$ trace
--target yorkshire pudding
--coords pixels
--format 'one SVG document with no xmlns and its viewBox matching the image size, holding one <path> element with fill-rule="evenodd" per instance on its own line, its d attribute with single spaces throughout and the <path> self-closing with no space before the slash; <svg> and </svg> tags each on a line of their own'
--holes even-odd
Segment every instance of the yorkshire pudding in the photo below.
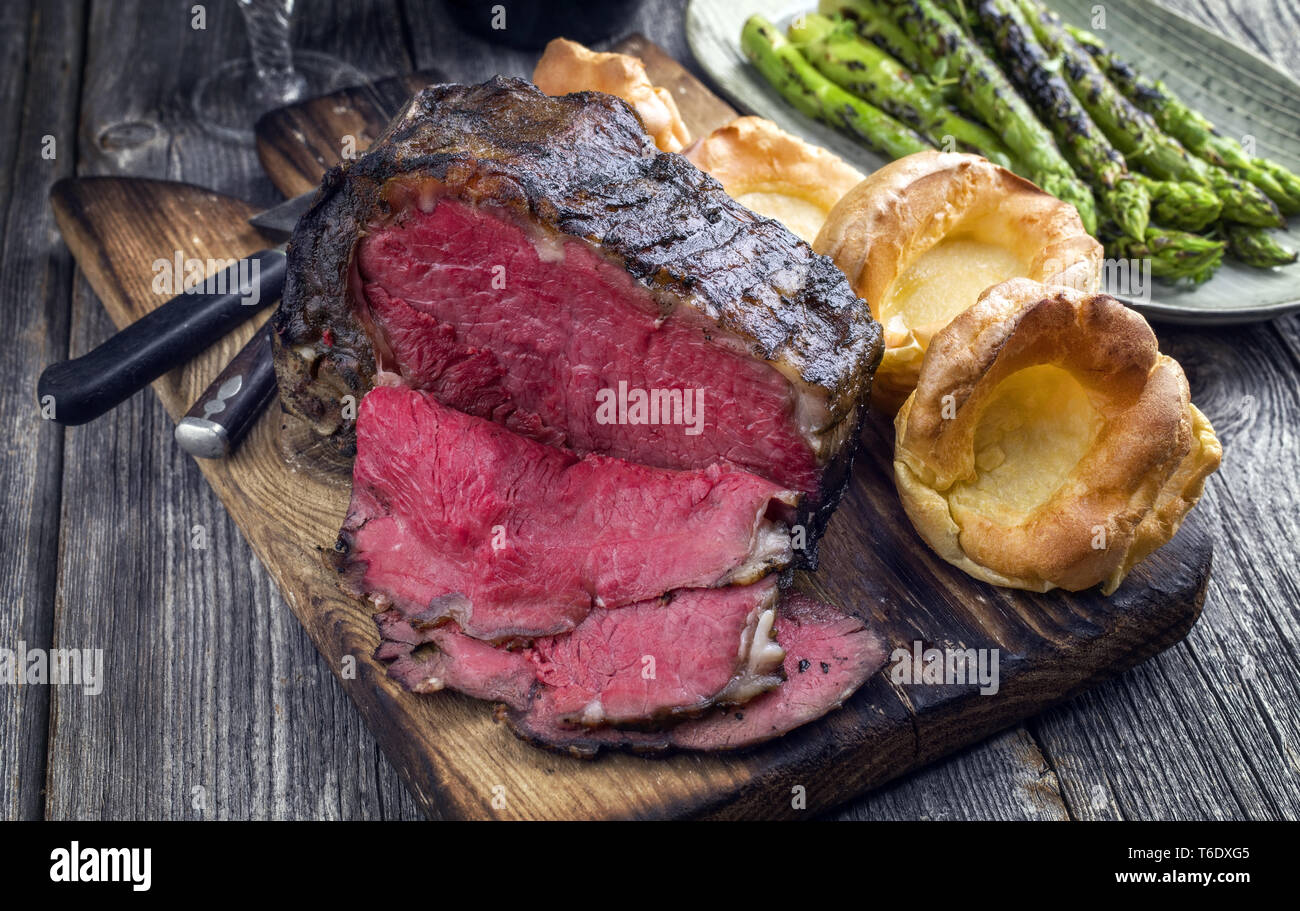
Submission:
<svg viewBox="0 0 1300 911">
<path fill-rule="evenodd" d="M 1222 450 L 1207 419 L 1190 402 L 1187 382 L 1178 362 L 1159 353 L 1155 336 L 1143 318 L 1111 297 L 1015 278 L 991 288 L 933 338 L 922 364 L 918 385 L 896 416 L 895 478 L 904 507 L 918 533 L 941 557 L 974 577 L 995 584 L 1039 591 L 1059 588 L 1078 590 L 1102 583 L 1104 595 L 1113 592 L 1136 563 L 1171 539 L 1201 494 L 1205 478 L 1219 466 Z"/>
<path fill-rule="evenodd" d="M 873 386 L 873 401 L 891 413 L 915 386 L 922 358 L 933 336 L 975 301 L 984 288 L 1016 276 L 1092 291 L 1099 288 L 1103 247 L 1086 232 L 1075 208 L 1038 189 L 1035 185 L 976 155 L 927 151 L 900 158 L 870 175 L 835 205 L 814 243 L 815 251 L 832 257 L 884 328 L 886 350 Z"/>
<path fill-rule="evenodd" d="M 863 175 L 830 152 L 783 131 L 768 119 L 745 115 L 717 129 L 688 148 L 683 154 L 699 168 L 717 179 L 731 197 L 753 211 L 781 222 L 794 233 L 811 244 L 818 234 L 829 212 L 844 195 L 863 180 Z"/>
<path fill-rule="evenodd" d="M 647 131 L 662 152 L 680 152 L 691 140 L 671 92 L 664 88 L 652 85 L 641 59 L 625 54 L 593 51 L 581 44 L 564 38 L 556 38 L 548 43 L 534 70 L 533 82 L 544 93 L 554 96 L 583 91 L 597 91 L 617 96 L 633 107 Z"/>
</svg>

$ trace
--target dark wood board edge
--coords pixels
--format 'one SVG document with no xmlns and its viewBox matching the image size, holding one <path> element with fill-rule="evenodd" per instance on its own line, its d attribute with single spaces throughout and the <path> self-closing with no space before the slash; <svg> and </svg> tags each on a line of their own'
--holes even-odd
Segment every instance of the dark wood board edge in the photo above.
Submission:
<svg viewBox="0 0 1300 911">
<path fill-rule="evenodd" d="M 999 693 L 993 698 L 980 695 L 975 687 L 914 687 L 889 681 L 888 666 L 851 699 L 838 719 L 833 715 L 814 736 L 825 739 L 819 750 L 814 742 L 806 754 L 802 743 L 795 748 L 810 762 L 822 763 L 817 775 L 834 780 L 846 790 L 861 794 L 954 753 L 1062 703 L 1091 688 L 1119 676 L 1183 640 L 1199 618 L 1209 585 L 1214 546 L 1196 513 L 1191 514 L 1173 543 L 1150 557 L 1151 562 L 1115 594 L 1115 616 L 1121 621 L 1103 637 L 1071 637 L 1035 655 L 1006 655 L 1002 660 Z M 771 817 L 798 778 L 798 758 L 788 765 L 761 769 L 753 785 L 740 791 L 733 801 L 703 807 L 699 815 L 722 819 Z M 1158 591 L 1142 576 L 1175 581 L 1175 589 Z M 853 731 L 870 733 L 855 744 Z M 925 694 L 923 703 L 911 698 L 915 692 Z M 911 731 L 901 729 L 903 719 L 910 723 Z M 808 786 L 810 805 L 815 790 Z"/>
<path fill-rule="evenodd" d="M 314 190 L 327 169 L 342 161 L 346 141 L 354 154 L 361 154 L 408 98 L 422 87 L 442 81 L 443 74 L 435 69 L 386 78 L 370 85 L 349 87 L 331 95 L 310 99 L 270 111 L 260 117 L 254 127 L 258 157 L 264 170 L 278 189 L 289 198 Z"/>
</svg>

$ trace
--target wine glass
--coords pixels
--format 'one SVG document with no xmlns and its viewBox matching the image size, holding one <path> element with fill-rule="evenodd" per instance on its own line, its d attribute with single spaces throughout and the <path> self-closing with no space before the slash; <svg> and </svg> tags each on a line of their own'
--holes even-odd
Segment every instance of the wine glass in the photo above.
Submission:
<svg viewBox="0 0 1300 911">
<path fill-rule="evenodd" d="M 225 62 L 196 85 L 191 104 L 201 125 L 222 138 L 234 142 L 247 142 L 253 139 L 253 125 L 259 115 L 270 109 L 367 81 L 366 77 L 354 67 L 327 54 L 293 49 L 290 43 L 290 22 L 296 0 L 235 0 L 243 18 L 250 45 L 250 56 Z"/>
</svg>

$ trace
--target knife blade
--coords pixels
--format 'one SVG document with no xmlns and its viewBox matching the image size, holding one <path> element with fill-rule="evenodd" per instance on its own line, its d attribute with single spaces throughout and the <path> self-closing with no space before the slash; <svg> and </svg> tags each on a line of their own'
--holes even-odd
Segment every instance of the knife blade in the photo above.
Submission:
<svg viewBox="0 0 1300 911">
<path fill-rule="evenodd" d="M 280 299 L 287 270 L 284 245 L 253 253 L 177 295 L 84 355 L 47 366 L 38 379 L 37 396 L 43 413 L 62 425 L 79 425 L 101 416 L 171 369 L 184 364 L 251 317 Z M 310 204 L 315 191 L 285 201 L 248 219 L 272 237 L 288 237 L 298 219 Z"/>
<path fill-rule="evenodd" d="M 310 206 L 317 191 L 314 189 L 283 202 L 252 216 L 248 220 L 251 225 L 274 236 L 287 238 L 292 232 L 297 222 Z"/>
</svg>

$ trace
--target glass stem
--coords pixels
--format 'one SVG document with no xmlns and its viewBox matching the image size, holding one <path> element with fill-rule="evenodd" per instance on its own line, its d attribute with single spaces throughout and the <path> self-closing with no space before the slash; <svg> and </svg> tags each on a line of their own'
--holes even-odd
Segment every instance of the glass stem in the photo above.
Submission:
<svg viewBox="0 0 1300 911">
<path fill-rule="evenodd" d="M 243 17 L 249 40 L 252 60 L 265 96 L 278 103 L 289 103 L 301 99 L 305 90 L 305 80 L 294 70 L 290 34 L 290 20 L 295 0 L 237 0 Z"/>
</svg>

